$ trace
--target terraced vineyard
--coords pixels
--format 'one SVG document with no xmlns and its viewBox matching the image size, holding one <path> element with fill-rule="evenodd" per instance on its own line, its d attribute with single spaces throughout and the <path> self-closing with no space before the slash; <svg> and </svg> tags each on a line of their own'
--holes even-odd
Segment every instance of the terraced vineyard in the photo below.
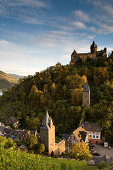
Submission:
<svg viewBox="0 0 113 170">
<path fill-rule="evenodd" d="M 13 150 L 11 147 L 10 149 L 6 149 L 2 151 L 0 151 L 0 169 L 4 170 L 8 169 L 9 170 L 30 170 L 28 169 L 33 170 L 83 170 L 87 165 L 87 163 L 82 161 L 74 160 L 69 160 L 59 159 L 44 157 L 38 155 L 32 154 L 31 154 L 17 150 Z"/>
</svg>

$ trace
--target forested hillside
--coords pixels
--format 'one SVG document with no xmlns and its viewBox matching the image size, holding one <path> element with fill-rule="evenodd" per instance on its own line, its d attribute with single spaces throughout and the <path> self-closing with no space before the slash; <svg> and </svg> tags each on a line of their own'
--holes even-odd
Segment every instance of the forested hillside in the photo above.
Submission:
<svg viewBox="0 0 113 170">
<path fill-rule="evenodd" d="M 33 76 L 29 76 L 20 80 L 19 84 L 12 87 L 9 91 L 4 93 L 2 97 L 0 97 L 0 121 L 4 121 L 11 115 L 12 115 L 18 118 L 20 122 L 22 128 L 35 129 L 39 129 L 42 120 L 45 113 L 46 109 L 48 109 L 49 113 L 53 119 L 56 129 L 57 134 L 67 133 L 78 126 L 81 120 L 84 121 L 95 122 L 102 123 L 103 129 L 103 135 L 112 140 L 113 138 L 113 55 L 105 60 L 101 57 L 96 61 L 90 61 L 89 59 L 84 63 L 79 63 L 75 65 L 71 64 L 63 66 L 59 63 L 49 68 L 42 72 L 38 72 Z M 84 83 L 88 80 L 89 85 L 91 90 L 91 107 L 82 108 L 82 95 Z"/>
<path fill-rule="evenodd" d="M 18 79 L 13 77 L 14 76 L 12 76 L 1 71 L 0 72 L 0 89 L 5 89 L 11 87 L 13 84 L 18 82 Z"/>
</svg>

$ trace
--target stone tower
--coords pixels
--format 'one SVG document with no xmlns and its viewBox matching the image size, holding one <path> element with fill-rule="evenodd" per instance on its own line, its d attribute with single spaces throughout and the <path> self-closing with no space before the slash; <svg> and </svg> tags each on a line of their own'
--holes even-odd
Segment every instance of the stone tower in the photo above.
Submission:
<svg viewBox="0 0 113 170">
<path fill-rule="evenodd" d="M 53 124 L 51 117 L 49 117 L 48 111 L 46 111 L 46 115 L 44 119 L 43 120 L 42 126 L 40 128 L 40 139 L 41 143 L 43 143 L 44 144 L 47 151 L 51 154 L 51 152 L 55 150 L 55 126 Z"/>
<path fill-rule="evenodd" d="M 92 53 L 97 53 L 97 46 L 95 42 L 93 41 L 92 45 L 90 46 L 91 52 Z"/>
<path fill-rule="evenodd" d="M 83 107 L 87 105 L 90 106 L 90 89 L 87 82 L 86 84 L 85 82 L 85 84 L 83 88 L 83 101 L 82 105 Z"/>
</svg>

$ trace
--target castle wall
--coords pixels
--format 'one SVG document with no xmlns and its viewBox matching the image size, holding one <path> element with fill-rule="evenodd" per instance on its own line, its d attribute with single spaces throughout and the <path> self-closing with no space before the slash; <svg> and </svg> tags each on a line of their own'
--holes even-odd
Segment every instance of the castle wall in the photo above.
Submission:
<svg viewBox="0 0 113 170">
<path fill-rule="evenodd" d="M 54 153 L 56 155 L 61 155 L 63 151 L 64 153 L 66 150 L 66 141 L 64 140 L 60 141 L 59 143 L 55 144 L 55 148 Z"/>
<path fill-rule="evenodd" d="M 80 54 L 79 52 L 78 56 L 81 60 L 82 58 L 82 61 L 86 61 L 88 57 L 92 59 L 96 59 L 96 54 L 94 53 L 85 53 L 87 54 L 84 53 Z"/>
</svg>

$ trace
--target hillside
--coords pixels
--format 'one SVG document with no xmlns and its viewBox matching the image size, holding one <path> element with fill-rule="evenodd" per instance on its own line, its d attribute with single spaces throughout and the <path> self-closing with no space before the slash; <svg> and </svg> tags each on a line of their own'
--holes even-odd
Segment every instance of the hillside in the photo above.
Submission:
<svg viewBox="0 0 113 170">
<path fill-rule="evenodd" d="M 8 170 L 17 169 L 29 169 L 46 170 L 64 170 L 68 169 L 75 170 L 75 169 L 79 170 L 83 170 L 87 166 L 87 162 L 75 160 L 68 160 L 58 159 L 50 158 L 33 154 L 31 154 L 24 152 L 16 150 L 10 149 L 6 149 L 3 151 L 0 150 L 1 159 L 0 160 L 0 168 L 3 169 L 10 169 Z"/>
<path fill-rule="evenodd" d="M 85 63 L 79 62 L 75 65 L 71 63 L 64 66 L 58 63 L 54 66 L 50 67 L 42 72 L 38 72 L 33 76 L 29 76 L 19 81 L 19 84 L 14 85 L 10 90 L 4 93 L 2 97 L 0 97 L 0 121 L 6 121 L 10 115 L 17 117 L 21 124 L 20 128 L 35 129 L 39 129 L 46 110 L 47 108 L 54 122 L 56 128 L 56 132 L 59 136 L 64 133 L 69 133 L 73 129 L 77 128 L 81 121 L 97 122 L 102 124 L 103 130 L 103 135 L 109 140 L 113 141 L 113 55 L 108 58 L 104 60 L 102 56 L 97 59 L 92 61 L 88 59 Z M 82 104 L 82 100 L 83 86 L 87 80 L 90 87 L 91 93 L 91 108 L 86 106 L 83 110 Z"/>
<path fill-rule="evenodd" d="M 0 89 L 5 89 L 11 87 L 13 84 L 18 82 L 18 79 L 13 77 L 12 76 L 5 73 L 1 71 L 0 72 Z"/>
</svg>

